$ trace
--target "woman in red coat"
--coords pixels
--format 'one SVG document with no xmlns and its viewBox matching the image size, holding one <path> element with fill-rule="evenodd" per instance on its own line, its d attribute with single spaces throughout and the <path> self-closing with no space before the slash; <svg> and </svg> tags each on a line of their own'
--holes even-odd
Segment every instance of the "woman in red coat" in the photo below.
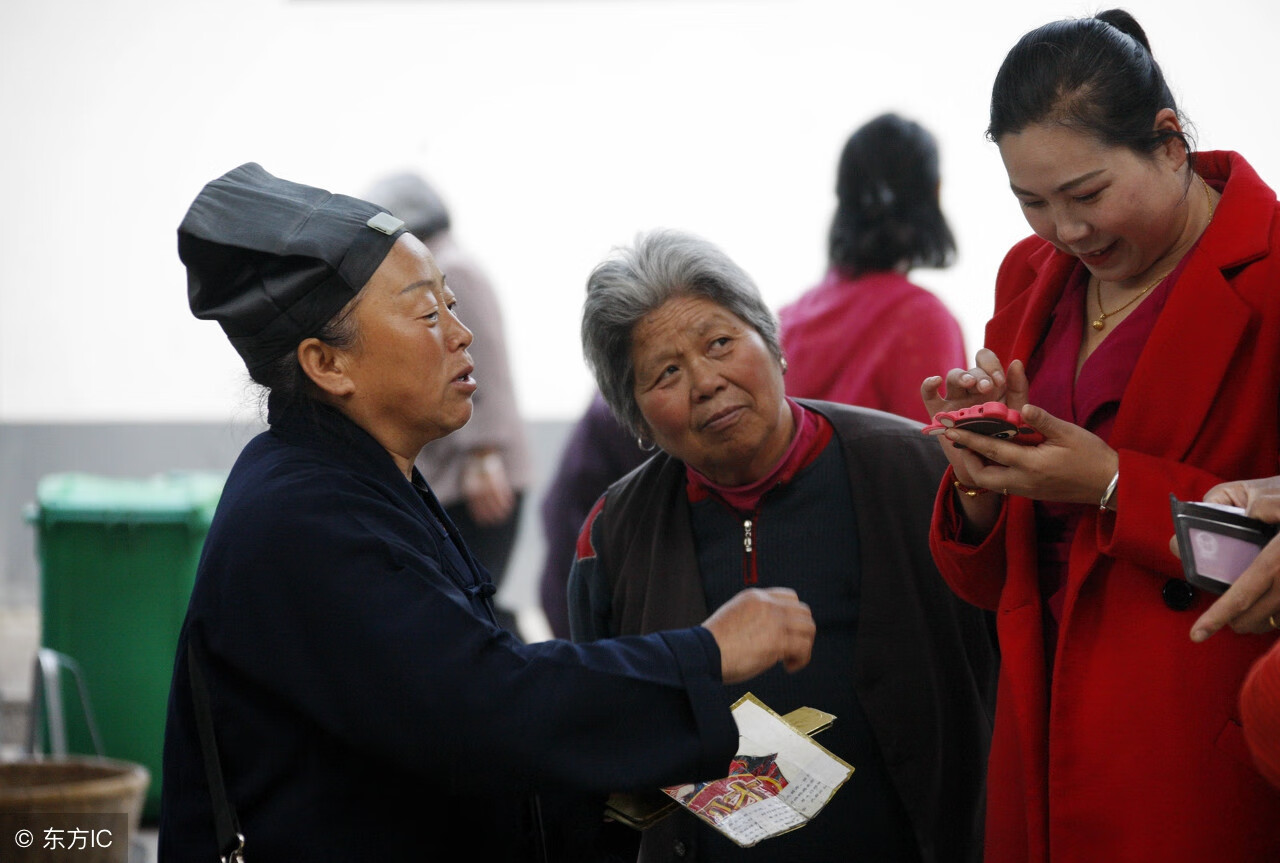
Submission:
<svg viewBox="0 0 1280 863">
<path fill-rule="evenodd" d="M 1192 153 L 1176 104 L 1137 22 L 1115 9 L 1092 18 L 1054 22 L 1025 35 L 1007 56 L 994 84 L 989 136 L 998 146 L 1015 196 L 1035 234 L 1011 249 L 998 274 L 995 311 L 975 368 L 950 372 L 925 381 L 921 389 L 930 413 L 1002 400 L 1047 438 L 1033 447 L 951 429 L 940 440 L 951 464 L 938 496 L 930 542 L 941 572 L 959 595 L 996 613 L 1003 659 L 989 772 L 987 861 L 1244 861 L 1280 859 L 1280 793 L 1257 774 L 1242 737 L 1238 695 L 1247 670 L 1277 639 L 1268 620 L 1280 614 L 1280 584 L 1264 594 L 1236 628 L 1197 643 L 1188 634 L 1214 598 L 1188 585 L 1167 541 L 1173 530 L 1168 496 L 1195 501 L 1221 481 L 1274 473 L 1280 451 L 1280 214 L 1274 194 L 1239 155 L 1230 152 Z"/>
</svg>

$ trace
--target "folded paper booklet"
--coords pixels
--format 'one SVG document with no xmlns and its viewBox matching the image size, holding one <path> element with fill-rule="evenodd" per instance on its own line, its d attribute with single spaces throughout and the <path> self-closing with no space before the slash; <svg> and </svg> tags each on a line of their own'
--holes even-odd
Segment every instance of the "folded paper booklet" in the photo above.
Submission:
<svg viewBox="0 0 1280 863">
<path fill-rule="evenodd" d="M 643 830 L 682 806 L 744 848 L 802 826 L 814 817 L 855 769 L 809 737 L 829 726 L 836 717 L 811 708 L 801 708 L 781 717 L 749 692 L 736 702 L 732 711 L 739 730 L 739 747 L 727 776 L 715 780 L 668 787 L 652 795 L 611 795 L 606 809 L 610 818 Z"/>
</svg>

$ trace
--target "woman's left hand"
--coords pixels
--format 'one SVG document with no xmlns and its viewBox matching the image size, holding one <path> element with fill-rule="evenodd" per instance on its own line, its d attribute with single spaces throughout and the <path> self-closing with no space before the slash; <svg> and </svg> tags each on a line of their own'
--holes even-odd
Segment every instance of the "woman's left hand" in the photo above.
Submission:
<svg viewBox="0 0 1280 863">
<path fill-rule="evenodd" d="M 1190 635 L 1193 642 L 1202 642 L 1226 625 L 1241 634 L 1264 634 L 1277 629 L 1275 621 L 1280 620 L 1280 535 L 1268 543 L 1228 590 L 1206 610 L 1193 625 Z M 1280 476 L 1261 479 L 1223 483 L 1209 490 L 1204 497 L 1204 501 L 1235 506 L 1245 509 L 1248 516 L 1272 523 L 1280 522 Z M 1177 554 L 1176 540 L 1171 540 L 1171 546 Z"/>
<path fill-rule="evenodd" d="M 1057 418 L 1030 404 L 1021 410 L 1024 421 L 1045 436 L 1045 441 L 1033 447 L 958 429 L 950 429 L 944 434 L 948 439 L 965 447 L 960 452 L 966 470 L 978 485 L 999 492 L 1019 495 L 1042 501 L 1098 504 L 1118 468 L 1119 456 L 1101 438 L 1079 426 Z"/>
</svg>

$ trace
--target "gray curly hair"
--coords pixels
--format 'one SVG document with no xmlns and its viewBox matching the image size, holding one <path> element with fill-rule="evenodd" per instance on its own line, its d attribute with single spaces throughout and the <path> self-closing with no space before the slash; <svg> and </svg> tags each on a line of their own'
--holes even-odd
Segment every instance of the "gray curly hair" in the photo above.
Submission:
<svg viewBox="0 0 1280 863">
<path fill-rule="evenodd" d="M 588 278 L 581 327 L 584 356 L 601 393 L 616 417 L 631 433 L 646 438 L 648 429 L 635 398 L 631 349 L 634 329 L 643 318 L 673 298 L 684 296 L 703 297 L 723 307 L 757 330 L 776 359 L 782 358 L 777 318 L 764 302 L 753 279 L 716 246 L 695 235 L 671 229 L 660 229 L 639 235 L 632 246 L 616 248 L 610 256 L 596 266 Z"/>
</svg>

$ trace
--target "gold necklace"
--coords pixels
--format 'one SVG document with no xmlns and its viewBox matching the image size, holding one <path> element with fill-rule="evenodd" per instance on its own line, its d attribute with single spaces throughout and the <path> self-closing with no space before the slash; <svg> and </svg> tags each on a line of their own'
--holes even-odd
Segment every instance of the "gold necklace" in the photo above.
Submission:
<svg viewBox="0 0 1280 863">
<path fill-rule="evenodd" d="M 1092 321 L 1092 328 L 1097 331 L 1104 329 L 1106 319 L 1117 314 L 1132 305 L 1167 277 L 1172 270 L 1166 272 L 1147 285 L 1127 302 L 1111 312 L 1106 312 L 1103 308 L 1101 297 L 1101 279 L 1096 280 L 1096 297 L 1099 313 L 1098 317 Z M 1208 184 L 1203 177 L 1199 177 L 1204 190 L 1208 209 L 1208 222 L 1213 218 L 1215 206 Z"/>
<path fill-rule="evenodd" d="M 1198 176 L 1204 190 L 1208 207 L 1208 217 L 1205 228 L 1207 229 L 1208 223 L 1212 220 L 1215 210 L 1215 203 L 1206 180 L 1202 176 Z"/>
<path fill-rule="evenodd" d="M 1147 285 L 1127 302 L 1111 312 L 1104 312 L 1101 299 L 1101 279 L 1096 280 L 1096 295 L 1099 312 L 1098 317 L 1092 321 L 1093 330 L 1100 331 L 1105 327 L 1106 319 L 1119 313 L 1133 304 L 1164 279 L 1169 274 L 1166 272 Z"/>
</svg>

